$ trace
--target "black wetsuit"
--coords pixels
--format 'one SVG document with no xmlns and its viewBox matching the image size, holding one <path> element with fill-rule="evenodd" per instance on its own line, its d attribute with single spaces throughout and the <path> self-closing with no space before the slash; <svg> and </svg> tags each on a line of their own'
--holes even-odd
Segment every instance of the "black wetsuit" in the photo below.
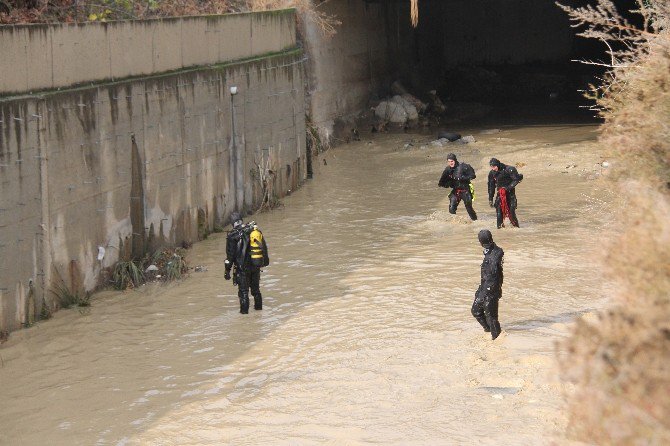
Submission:
<svg viewBox="0 0 670 446">
<path fill-rule="evenodd" d="M 460 201 L 463 200 L 464 204 L 469 215 L 472 220 L 477 220 L 477 215 L 472 205 L 473 198 L 470 186 L 471 180 L 475 179 L 476 175 L 474 170 L 469 164 L 456 162 L 454 167 L 447 166 L 443 172 L 437 186 L 448 188 L 453 188 L 449 196 L 450 200 L 449 212 L 454 215 Z"/>
<path fill-rule="evenodd" d="M 228 232 L 226 243 L 226 251 L 228 263 L 232 269 L 233 263 L 236 267 L 237 275 L 238 295 L 240 303 L 240 313 L 247 314 L 249 310 L 249 289 L 254 299 L 254 310 L 262 310 L 262 296 L 260 290 L 260 277 L 261 269 L 253 264 L 251 260 L 249 242 L 249 236 L 245 233 L 246 225 L 241 228 L 235 229 Z M 229 267 L 227 266 L 227 272 L 229 272 Z"/>
<path fill-rule="evenodd" d="M 486 332 L 491 332 L 492 338 L 496 339 L 499 335 L 501 331 L 500 325 L 498 319 L 498 301 L 502 296 L 503 274 L 503 263 L 504 251 L 494 243 L 490 248 L 484 250 L 484 258 L 481 267 L 481 283 L 476 293 L 472 308 L 472 314 L 482 326 Z"/>
<path fill-rule="evenodd" d="M 500 202 L 500 198 L 499 194 L 494 198 L 495 192 L 501 188 L 507 189 L 507 199 L 510 215 L 511 224 L 516 227 L 520 227 L 516 216 L 517 200 L 515 192 L 515 187 L 523 180 L 523 175 L 519 173 L 515 167 L 500 163 L 498 171 L 490 170 L 488 177 L 488 188 L 489 202 L 495 205 L 497 217 L 497 227 L 502 228 L 504 217 Z"/>
</svg>

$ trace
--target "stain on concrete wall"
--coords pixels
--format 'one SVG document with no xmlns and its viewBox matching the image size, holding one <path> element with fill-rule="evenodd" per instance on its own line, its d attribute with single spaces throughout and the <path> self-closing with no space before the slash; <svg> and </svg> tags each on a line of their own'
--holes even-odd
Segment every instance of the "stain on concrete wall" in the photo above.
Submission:
<svg viewBox="0 0 670 446">
<path fill-rule="evenodd" d="M 0 243 L 0 277 L 23 277 L 37 279 L 36 275 L 39 269 L 39 256 L 42 252 L 41 207 L 40 175 L 41 163 L 41 112 L 39 103 L 1 103 L 0 108 L 0 132 L 2 136 L 0 143 Z M 27 280 L 20 283 L 5 281 L 0 282 L 0 313 L 3 318 L 24 321 L 26 316 L 24 309 L 29 288 Z M 8 302 L 5 296 L 11 296 L 12 302 Z"/>
<path fill-rule="evenodd" d="M 178 245 L 197 241 L 204 229 L 212 230 L 215 224 L 224 224 L 232 211 L 253 209 L 259 205 L 258 165 L 276 170 L 275 192 L 279 198 L 305 179 L 304 62 L 301 50 L 294 50 L 241 63 L 221 65 L 105 85 L 0 100 L 0 258 L 0 330 L 14 330 L 40 312 L 45 301 L 53 305 L 52 282 L 60 276 L 88 291 L 100 285 L 101 272 L 131 252 L 133 234 L 141 233 L 150 248 L 165 244 Z M 98 261 L 98 246 L 105 247 L 105 256 Z M 238 94 L 231 96 L 231 86 L 237 86 Z M 133 207 L 133 197 L 142 203 Z"/>
</svg>

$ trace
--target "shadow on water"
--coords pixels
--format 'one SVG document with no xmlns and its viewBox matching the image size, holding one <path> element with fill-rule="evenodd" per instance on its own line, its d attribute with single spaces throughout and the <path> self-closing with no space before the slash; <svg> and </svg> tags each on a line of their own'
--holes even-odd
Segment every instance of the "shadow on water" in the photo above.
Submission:
<svg viewBox="0 0 670 446">
<path fill-rule="evenodd" d="M 566 312 L 546 317 L 534 318 L 513 322 L 508 324 L 505 329 L 508 332 L 518 332 L 532 330 L 539 328 L 550 326 L 557 323 L 568 323 L 585 314 L 595 311 L 595 308 L 588 308 L 576 311 Z"/>
<path fill-rule="evenodd" d="M 546 214 L 539 216 L 532 216 L 527 218 L 525 222 L 522 222 L 523 226 L 534 226 L 554 224 L 564 224 L 565 226 L 569 226 L 570 222 L 578 218 L 578 215 L 573 215 L 561 213 L 556 214 Z"/>
<path fill-rule="evenodd" d="M 485 386 L 483 387 L 479 387 L 478 390 L 483 390 L 489 394 L 498 395 L 513 395 L 518 393 L 522 390 L 521 387 L 497 387 Z"/>
</svg>

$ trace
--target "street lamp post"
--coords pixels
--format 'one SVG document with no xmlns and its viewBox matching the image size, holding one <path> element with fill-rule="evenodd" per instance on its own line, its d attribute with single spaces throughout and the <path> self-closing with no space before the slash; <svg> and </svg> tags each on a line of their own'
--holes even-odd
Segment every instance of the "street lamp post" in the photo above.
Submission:
<svg viewBox="0 0 670 446">
<path fill-rule="evenodd" d="M 236 148 L 235 133 L 236 135 L 235 128 L 235 123 L 234 102 L 234 98 L 238 91 L 237 86 L 232 86 L 230 87 L 231 99 L 231 110 L 232 132 L 232 144 L 234 152 Z"/>
<path fill-rule="evenodd" d="M 243 206 L 244 194 L 244 184 L 242 158 L 237 147 L 236 134 L 235 115 L 234 98 L 238 92 L 238 86 L 231 86 L 229 91 L 231 95 L 231 130 L 232 168 L 231 170 L 234 190 L 235 201 L 234 206 L 237 211 L 241 210 Z"/>
</svg>

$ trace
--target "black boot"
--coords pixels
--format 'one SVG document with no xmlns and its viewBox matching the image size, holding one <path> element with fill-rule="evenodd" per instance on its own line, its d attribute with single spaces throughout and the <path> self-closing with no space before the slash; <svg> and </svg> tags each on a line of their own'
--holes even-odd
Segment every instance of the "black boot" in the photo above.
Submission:
<svg viewBox="0 0 670 446">
<path fill-rule="evenodd" d="M 249 310 L 249 305 L 250 305 L 248 296 L 240 296 L 240 313 L 243 314 L 248 314 Z"/>
<path fill-rule="evenodd" d="M 466 204 L 466 209 L 468 213 L 468 214 L 472 221 L 476 221 L 478 218 L 476 213 L 474 209 L 471 204 L 468 207 Z"/>
<path fill-rule="evenodd" d="M 492 340 L 495 340 L 501 333 L 501 327 L 498 321 L 496 319 L 491 326 L 491 330 L 490 331 L 492 336 Z"/>
<path fill-rule="evenodd" d="M 483 328 L 485 332 L 489 332 L 492 330 L 491 329 L 484 315 L 480 314 L 474 314 L 473 312 L 473 315 Z"/>
<path fill-rule="evenodd" d="M 499 336 L 501 332 L 501 328 L 498 319 L 498 306 L 499 298 L 493 297 L 489 297 L 485 300 L 484 311 L 484 315 L 486 319 L 487 324 L 490 328 L 493 341 Z"/>
<path fill-rule="evenodd" d="M 256 295 L 258 296 L 254 296 L 254 310 L 262 310 L 262 295 L 260 294 Z"/>
<path fill-rule="evenodd" d="M 238 273 L 238 295 L 240 303 L 240 314 L 248 314 L 250 302 L 249 301 L 249 273 L 243 270 Z"/>
<path fill-rule="evenodd" d="M 519 225 L 518 220 L 516 216 L 515 210 L 516 209 L 512 208 L 510 210 L 510 219 L 512 226 L 519 228 Z"/>
</svg>

